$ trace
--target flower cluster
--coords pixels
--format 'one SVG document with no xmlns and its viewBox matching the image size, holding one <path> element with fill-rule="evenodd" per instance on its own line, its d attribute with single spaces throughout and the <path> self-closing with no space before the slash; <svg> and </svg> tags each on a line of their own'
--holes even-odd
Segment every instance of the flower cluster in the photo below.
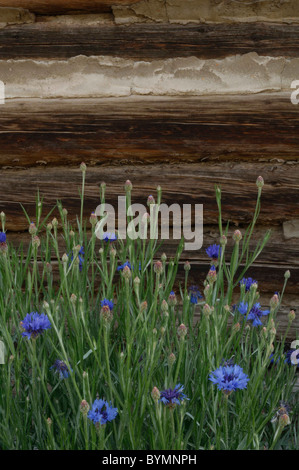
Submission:
<svg viewBox="0 0 299 470">
<path fill-rule="evenodd" d="M 192 286 L 189 288 L 190 302 L 193 304 L 197 304 L 199 299 L 203 298 L 202 297 L 202 296 L 199 290 L 198 291 L 198 286 Z"/>
<path fill-rule="evenodd" d="M 81 272 L 83 268 L 84 258 L 84 248 L 85 247 L 81 246 L 79 252 L 78 250 L 79 267 L 79 271 Z M 73 253 L 72 251 L 71 261 L 73 261 L 74 257 Z"/>
<path fill-rule="evenodd" d="M 218 260 L 218 259 L 221 255 L 221 251 L 222 249 L 220 245 L 214 244 L 210 246 L 206 249 L 207 256 L 208 255 L 213 261 Z"/>
<path fill-rule="evenodd" d="M 108 232 L 104 232 L 102 236 L 102 240 L 106 242 L 113 242 L 117 240 L 117 237 L 115 233 Z"/>
<path fill-rule="evenodd" d="M 258 284 L 257 281 L 250 277 L 246 278 L 244 277 L 240 282 L 240 286 L 245 285 L 245 292 L 248 292 L 250 289 L 252 284 Z"/>
</svg>

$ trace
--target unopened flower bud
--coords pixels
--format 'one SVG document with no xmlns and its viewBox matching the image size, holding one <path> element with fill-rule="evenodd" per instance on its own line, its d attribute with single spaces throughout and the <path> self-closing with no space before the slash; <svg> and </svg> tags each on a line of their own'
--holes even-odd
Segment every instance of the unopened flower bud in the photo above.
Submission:
<svg viewBox="0 0 299 470">
<path fill-rule="evenodd" d="M 32 239 L 32 243 L 33 247 L 34 247 L 38 248 L 40 245 L 40 238 L 38 236 L 34 236 Z"/>
<path fill-rule="evenodd" d="M 48 223 L 46 229 L 47 227 L 47 229 L 50 233 L 53 227 L 51 223 Z"/>
<path fill-rule="evenodd" d="M 169 295 L 168 302 L 169 306 L 173 307 L 174 306 L 177 304 L 177 301 L 175 293 L 172 290 Z"/>
<path fill-rule="evenodd" d="M 164 252 L 161 256 L 161 260 L 164 264 L 167 260 L 167 256 Z"/>
<path fill-rule="evenodd" d="M 235 230 L 234 235 L 233 233 L 233 238 L 236 243 L 239 243 L 240 242 L 242 238 L 242 234 L 241 234 L 240 230 Z"/>
<path fill-rule="evenodd" d="M 270 305 L 271 309 L 275 309 L 279 304 L 279 298 L 277 294 L 274 294 L 270 301 Z"/>
<path fill-rule="evenodd" d="M 83 173 L 86 172 L 87 168 L 86 164 L 83 162 L 80 164 L 80 169 Z"/>
<path fill-rule="evenodd" d="M 259 176 L 256 181 L 256 184 L 258 188 L 262 188 L 264 185 L 264 180 L 262 176 Z"/>
<path fill-rule="evenodd" d="M 73 238 L 75 234 L 73 230 L 70 230 L 69 235 L 72 239 Z"/>
<path fill-rule="evenodd" d="M 168 304 L 164 298 L 161 304 L 161 309 L 163 313 L 168 312 Z"/>
<path fill-rule="evenodd" d="M 156 387 L 155 386 L 152 390 L 151 395 L 154 401 L 154 402 L 158 403 L 158 402 L 160 398 L 160 392 L 158 388 Z"/>
<path fill-rule="evenodd" d="M 279 416 L 279 425 L 282 429 L 283 428 L 288 425 L 290 424 L 290 419 L 288 414 L 286 413 L 285 413 Z"/>
<path fill-rule="evenodd" d="M 124 188 L 126 192 L 131 192 L 133 187 L 131 181 L 129 180 L 128 179 L 125 183 Z"/>
<path fill-rule="evenodd" d="M 91 225 L 94 226 L 96 225 L 97 221 L 97 217 L 95 213 L 96 212 L 92 212 L 90 216 L 90 219 L 89 220 Z"/>
<path fill-rule="evenodd" d="M 131 279 L 132 275 L 132 273 L 129 267 L 130 266 L 125 266 L 122 271 L 122 274 L 125 280 L 128 281 Z"/>
<path fill-rule="evenodd" d="M 220 244 L 221 246 L 225 246 L 227 243 L 227 237 L 224 235 L 223 234 L 220 238 Z"/>
<path fill-rule="evenodd" d="M 232 328 L 233 331 L 236 332 L 240 331 L 241 327 L 240 323 L 239 322 L 235 324 L 234 324 Z"/>
<path fill-rule="evenodd" d="M 90 409 L 90 407 L 88 403 L 85 399 L 83 399 L 80 404 L 80 411 L 83 415 L 87 415 Z"/>
<path fill-rule="evenodd" d="M 58 227 L 58 222 L 57 218 L 53 218 L 52 220 L 52 224 L 54 228 L 54 229 Z"/>
<path fill-rule="evenodd" d="M 157 261 L 154 265 L 154 271 L 157 275 L 161 275 L 163 271 L 163 266 L 161 261 Z"/>
<path fill-rule="evenodd" d="M 149 195 L 147 201 L 147 205 L 149 206 L 155 204 L 155 200 L 153 196 L 151 195 Z"/>
<path fill-rule="evenodd" d="M 211 314 L 211 307 L 207 304 L 206 303 L 203 307 L 203 314 L 207 317 L 209 317 Z"/>
<path fill-rule="evenodd" d="M 288 318 L 290 322 L 293 322 L 295 320 L 296 316 L 295 311 L 293 310 L 291 310 L 288 315 Z"/>
<path fill-rule="evenodd" d="M 146 311 L 148 306 L 147 301 L 143 301 L 140 305 L 140 310 L 141 312 L 145 312 Z"/>
<path fill-rule="evenodd" d="M 184 269 L 187 273 L 188 272 L 191 270 L 191 266 L 189 261 L 186 261 L 184 264 Z"/>
<path fill-rule="evenodd" d="M 65 252 L 62 257 L 62 261 L 65 265 L 68 261 L 68 256 Z"/>
<path fill-rule="evenodd" d="M 52 271 L 52 267 L 51 263 L 47 262 L 46 265 L 46 271 L 47 273 L 51 273 Z"/>
<path fill-rule="evenodd" d="M 71 294 L 70 298 L 70 302 L 73 304 L 75 304 L 77 300 L 77 296 L 75 294 Z"/>
<path fill-rule="evenodd" d="M 176 355 L 175 357 L 174 353 L 171 353 L 168 357 L 168 364 L 171 366 L 175 363 L 176 359 Z"/>
<path fill-rule="evenodd" d="M 166 330 L 165 327 L 161 327 L 160 331 L 162 336 L 164 336 Z"/>
<path fill-rule="evenodd" d="M 212 267 L 209 271 L 207 277 L 208 282 L 212 284 L 217 280 L 217 274 L 216 269 Z"/>
<path fill-rule="evenodd" d="M 284 275 L 284 277 L 286 280 L 290 278 L 291 275 L 289 270 L 287 270 Z"/>
<path fill-rule="evenodd" d="M 112 322 L 113 316 L 113 311 L 111 310 L 110 309 L 108 305 L 103 305 L 103 306 L 100 313 L 101 317 L 104 321 L 106 324 L 110 324 Z"/>
<path fill-rule="evenodd" d="M 187 333 L 187 327 L 183 324 L 181 324 L 178 328 L 177 333 L 178 331 L 178 337 L 179 335 L 180 339 L 184 339 Z"/>
<path fill-rule="evenodd" d="M 62 214 L 66 217 L 68 214 L 68 212 L 66 208 L 63 208 L 62 210 Z"/>
<path fill-rule="evenodd" d="M 31 222 L 29 228 L 29 232 L 32 236 L 36 235 L 37 231 L 37 228 L 34 222 Z"/>
<path fill-rule="evenodd" d="M 50 429 L 52 425 L 52 421 L 51 418 L 47 418 L 47 425 L 49 429 Z"/>
</svg>

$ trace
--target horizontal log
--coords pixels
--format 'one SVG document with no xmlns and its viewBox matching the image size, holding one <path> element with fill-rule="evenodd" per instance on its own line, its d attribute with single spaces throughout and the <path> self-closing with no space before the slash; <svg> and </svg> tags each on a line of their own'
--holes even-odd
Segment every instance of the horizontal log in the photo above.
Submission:
<svg viewBox="0 0 299 470">
<path fill-rule="evenodd" d="M 176 25 L 172 24 L 140 24 L 128 26 L 110 25 L 91 26 L 65 25 L 54 24 L 50 22 L 39 22 L 34 24 L 18 26 L 11 26 L 0 31 L 0 59 L 41 58 L 57 59 L 73 57 L 77 55 L 100 56 L 106 55 L 139 60 L 154 59 L 164 59 L 178 57 L 189 57 L 193 56 L 203 59 L 218 59 L 233 55 L 254 52 L 262 56 L 281 57 L 299 57 L 299 25 L 288 25 L 257 23 L 225 24 Z"/>
<path fill-rule="evenodd" d="M 236 225 L 250 221 L 254 210 L 257 192 L 256 181 L 257 176 L 262 175 L 265 180 L 260 217 L 260 224 L 280 225 L 285 220 L 299 219 L 299 164 L 290 165 L 279 163 L 223 163 L 170 164 L 111 166 L 96 166 L 89 168 L 86 175 L 85 202 L 86 217 L 99 205 L 99 185 L 104 180 L 107 185 L 107 201 L 114 206 L 117 212 L 118 196 L 124 194 L 123 184 L 126 179 L 130 179 L 134 185 L 133 202 L 146 204 L 147 195 L 154 193 L 156 186 L 161 185 L 163 192 L 163 201 L 169 205 L 173 203 L 184 204 L 203 204 L 204 212 L 204 224 L 217 224 L 218 211 L 215 199 L 215 183 L 222 187 L 222 217 L 225 222 L 229 220 Z M 45 210 L 50 210 L 59 198 L 73 216 L 79 214 L 80 204 L 78 189 L 81 184 L 82 175 L 80 169 L 66 167 L 33 168 L 26 170 L 1 170 L 0 209 L 7 213 L 8 229 L 16 231 L 27 228 L 26 220 L 20 207 L 21 202 L 32 217 L 35 213 L 35 197 L 38 189 L 44 197 Z"/>
<path fill-rule="evenodd" d="M 166 97 L 135 97 L 111 99 L 47 100 L 7 100 L 5 106 L 1 106 L 0 123 L 0 168 L 11 167 L 25 168 L 36 165 L 77 165 L 83 160 L 90 164 L 149 163 L 169 162 L 230 161 L 250 160 L 255 161 L 297 160 L 299 140 L 299 116 L 297 107 L 291 104 L 289 93 L 238 96 Z"/>
<path fill-rule="evenodd" d="M 87 13 L 100 12 L 112 5 L 129 5 L 137 2 L 140 0 L 67 0 L 0 0 L 0 7 L 20 8 L 27 9 L 35 13 L 42 14 L 60 14 L 70 12 L 89 12 Z"/>
</svg>

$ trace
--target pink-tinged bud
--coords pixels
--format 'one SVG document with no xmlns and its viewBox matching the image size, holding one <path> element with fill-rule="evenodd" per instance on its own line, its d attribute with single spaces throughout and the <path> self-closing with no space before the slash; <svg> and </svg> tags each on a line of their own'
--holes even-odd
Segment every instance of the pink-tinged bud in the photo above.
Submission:
<svg viewBox="0 0 299 470">
<path fill-rule="evenodd" d="M 165 327 L 161 327 L 160 331 L 162 336 L 164 336 L 166 330 Z"/>
<path fill-rule="evenodd" d="M 47 273 L 51 273 L 52 271 L 52 267 L 51 263 L 47 262 L 46 265 L 46 271 Z"/>
<path fill-rule="evenodd" d="M 161 304 L 161 309 L 163 313 L 168 312 L 168 305 L 165 299 L 164 299 Z"/>
<path fill-rule="evenodd" d="M 153 204 L 155 204 L 155 200 L 153 196 L 151 195 L 149 195 L 147 201 L 147 205 L 149 206 Z"/>
<path fill-rule="evenodd" d="M 232 328 L 233 331 L 235 332 L 239 332 L 241 328 L 241 326 L 239 322 L 235 324 L 234 324 Z"/>
<path fill-rule="evenodd" d="M 273 295 L 273 296 L 270 301 L 270 305 L 271 309 L 275 309 L 279 304 L 279 298 L 277 294 Z"/>
<path fill-rule="evenodd" d="M 137 275 L 134 279 L 133 284 L 134 282 L 134 287 L 138 288 L 140 284 L 140 282 L 141 282 L 139 277 Z"/>
<path fill-rule="evenodd" d="M 161 275 L 163 271 L 163 265 L 161 261 L 157 261 L 154 265 L 154 271 L 157 275 Z"/>
<path fill-rule="evenodd" d="M 176 359 L 176 355 L 175 357 L 174 353 L 171 353 L 168 357 L 168 364 L 171 366 L 175 363 Z"/>
<path fill-rule="evenodd" d="M 131 181 L 129 180 L 128 179 L 125 183 L 124 188 L 126 192 L 129 191 L 127 192 L 131 192 L 133 187 Z"/>
<path fill-rule="evenodd" d="M 151 395 L 154 401 L 154 402 L 158 403 L 158 402 L 160 398 L 160 392 L 158 388 L 156 387 L 155 386 L 152 390 Z"/>
<path fill-rule="evenodd" d="M 110 324 L 112 322 L 113 318 L 113 313 L 110 309 L 108 305 L 104 305 L 101 309 L 100 314 L 101 317 L 106 324 Z"/>
<path fill-rule="evenodd" d="M 227 243 L 227 237 L 224 235 L 223 234 L 220 238 L 220 244 L 221 246 L 225 246 Z"/>
<path fill-rule="evenodd" d="M 208 282 L 211 284 L 213 284 L 217 279 L 217 274 L 216 270 L 211 268 L 208 273 L 207 278 Z"/>
<path fill-rule="evenodd" d="M 233 233 L 233 238 L 236 243 L 239 243 L 241 240 L 242 239 L 242 235 L 240 231 L 239 230 L 235 230 L 234 235 Z"/>
<path fill-rule="evenodd" d="M 88 403 L 85 399 L 83 399 L 80 404 L 80 411 L 83 415 L 87 415 L 90 409 L 90 407 Z"/>
<path fill-rule="evenodd" d="M 143 301 L 140 305 L 140 311 L 143 312 L 147 311 L 147 307 L 148 307 L 147 301 Z"/>
<path fill-rule="evenodd" d="M 274 327 L 273 326 L 270 330 L 270 332 L 271 336 L 275 336 L 276 334 L 276 328 Z"/>
<path fill-rule="evenodd" d="M 173 307 L 177 305 L 177 301 L 175 293 L 172 291 L 169 296 L 168 301 L 169 306 Z"/>
<path fill-rule="evenodd" d="M 177 333 L 178 331 L 178 337 L 179 335 L 180 339 L 184 339 L 187 334 L 187 327 L 183 324 L 181 324 L 178 328 Z"/>
<path fill-rule="evenodd" d="M 204 289 L 204 296 L 207 297 L 210 292 L 210 290 L 211 286 L 208 284 L 207 284 Z"/>
<path fill-rule="evenodd" d="M 77 300 L 77 296 L 75 294 L 71 294 L 70 298 L 70 302 L 73 304 L 76 304 Z"/>
<path fill-rule="evenodd" d="M 80 164 L 80 169 L 84 174 L 86 172 L 87 168 L 86 164 L 83 162 Z"/>
<path fill-rule="evenodd" d="M 90 216 L 90 219 L 89 220 L 91 225 L 94 226 L 97 224 L 97 217 L 95 213 L 96 212 L 92 212 Z"/>
<path fill-rule="evenodd" d="M 189 261 L 186 261 L 184 264 L 184 269 L 187 273 L 188 272 L 191 270 L 191 266 Z"/>
<path fill-rule="evenodd" d="M 229 313 L 230 311 L 230 306 L 229 305 L 225 305 L 224 308 L 225 312 Z"/>
<path fill-rule="evenodd" d="M 5 256 L 8 250 L 8 246 L 6 242 L 1 242 L 0 245 L 0 253 L 4 256 Z"/>
<path fill-rule="evenodd" d="M 122 275 L 126 281 L 129 281 L 131 279 L 132 275 L 132 273 L 129 267 L 130 266 L 125 266 L 122 271 Z"/>
<path fill-rule="evenodd" d="M 264 185 L 264 180 L 262 176 L 259 176 L 256 181 L 256 184 L 258 188 L 262 188 Z"/>
<path fill-rule="evenodd" d="M 37 228 L 34 222 L 31 222 L 29 228 L 29 232 L 32 236 L 36 235 L 37 231 Z"/>
<path fill-rule="evenodd" d="M 73 238 L 75 234 L 73 230 L 70 230 L 69 235 L 72 239 Z"/>
<path fill-rule="evenodd" d="M 40 238 L 38 236 L 34 236 L 32 239 L 32 245 L 37 248 L 40 246 Z"/>
<path fill-rule="evenodd" d="M 288 318 L 290 322 L 293 322 L 295 320 L 296 316 L 295 311 L 293 310 L 291 310 L 288 315 Z"/>
<path fill-rule="evenodd" d="M 211 315 L 212 311 L 211 307 L 207 304 L 206 303 L 203 307 L 203 314 L 207 317 L 209 317 Z"/>
<path fill-rule="evenodd" d="M 290 424 L 290 419 L 288 414 L 286 413 L 279 416 L 279 425 L 282 429 L 283 428 L 288 425 Z"/>
</svg>

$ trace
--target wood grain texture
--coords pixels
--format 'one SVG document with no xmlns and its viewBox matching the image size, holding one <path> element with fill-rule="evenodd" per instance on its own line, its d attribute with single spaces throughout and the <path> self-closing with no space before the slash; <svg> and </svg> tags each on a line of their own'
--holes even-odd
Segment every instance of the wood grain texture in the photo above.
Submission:
<svg viewBox="0 0 299 470">
<path fill-rule="evenodd" d="M 60 14 L 70 12 L 100 12 L 113 5 L 129 5 L 137 2 L 140 0 L 0 0 L 0 7 L 24 8 L 39 14 Z"/>
<path fill-rule="evenodd" d="M 203 59 L 220 59 L 228 56 L 253 52 L 263 56 L 280 57 L 299 57 L 299 25 L 289 25 L 254 23 L 182 25 L 166 24 L 141 24 L 126 26 L 119 25 L 79 26 L 56 25 L 50 22 L 38 22 L 38 23 L 19 26 L 11 26 L 0 31 L 0 59 L 33 58 L 47 58 L 51 59 L 68 58 L 78 55 L 105 55 L 142 60 L 163 59 L 178 57 L 189 57 L 193 56 Z"/>
<path fill-rule="evenodd" d="M 256 181 L 257 176 L 262 175 L 265 180 L 260 217 L 260 223 L 271 225 L 279 225 L 286 220 L 299 219 L 299 164 L 233 163 L 224 163 L 172 164 L 162 164 L 139 166 L 128 165 L 124 166 L 96 166 L 88 168 L 86 176 L 86 199 L 85 208 L 87 217 L 99 205 L 99 185 L 104 180 L 107 185 L 107 201 L 117 208 L 118 196 L 124 194 L 123 184 L 129 178 L 134 185 L 133 201 L 146 204 L 147 196 L 154 193 L 156 186 L 161 185 L 163 192 L 163 201 L 169 205 L 175 202 L 179 204 L 204 204 L 204 224 L 217 224 L 218 211 L 215 199 L 215 183 L 222 187 L 222 217 L 224 221 L 230 220 L 236 225 L 250 221 L 254 210 L 257 192 Z M 45 208 L 50 210 L 59 198 L 73 216 L 79 213 L 80 201 L 78 193 L 82 176 L 79 169 L 65 166 L 52 168 L 34 168 L 26 170 L 1 170 L 0 209 L 7 213 L 8 228 L 16 231 L 27 227 L 19 202 L 23 203 L 30 214 L 35 214 L 35 197 L 38 189 L 45 198 Z"/>
<path fill-rule="evenodd" d="M 1 106 L 0 123 L 0 168 L 11 167 L 26 168 L 37 165 L 78 165 L 83 159 L 89 164 L 112 164 L 142 163 L 220 161 L 294 161 L 298 159 L 299 136 L 299 117 L 298 108 L 290 103 L 290 93 L 275 94 L 187 97 L 141 97 L 71 100 L 7 100 L 5 106 Z"/>
</svg>

